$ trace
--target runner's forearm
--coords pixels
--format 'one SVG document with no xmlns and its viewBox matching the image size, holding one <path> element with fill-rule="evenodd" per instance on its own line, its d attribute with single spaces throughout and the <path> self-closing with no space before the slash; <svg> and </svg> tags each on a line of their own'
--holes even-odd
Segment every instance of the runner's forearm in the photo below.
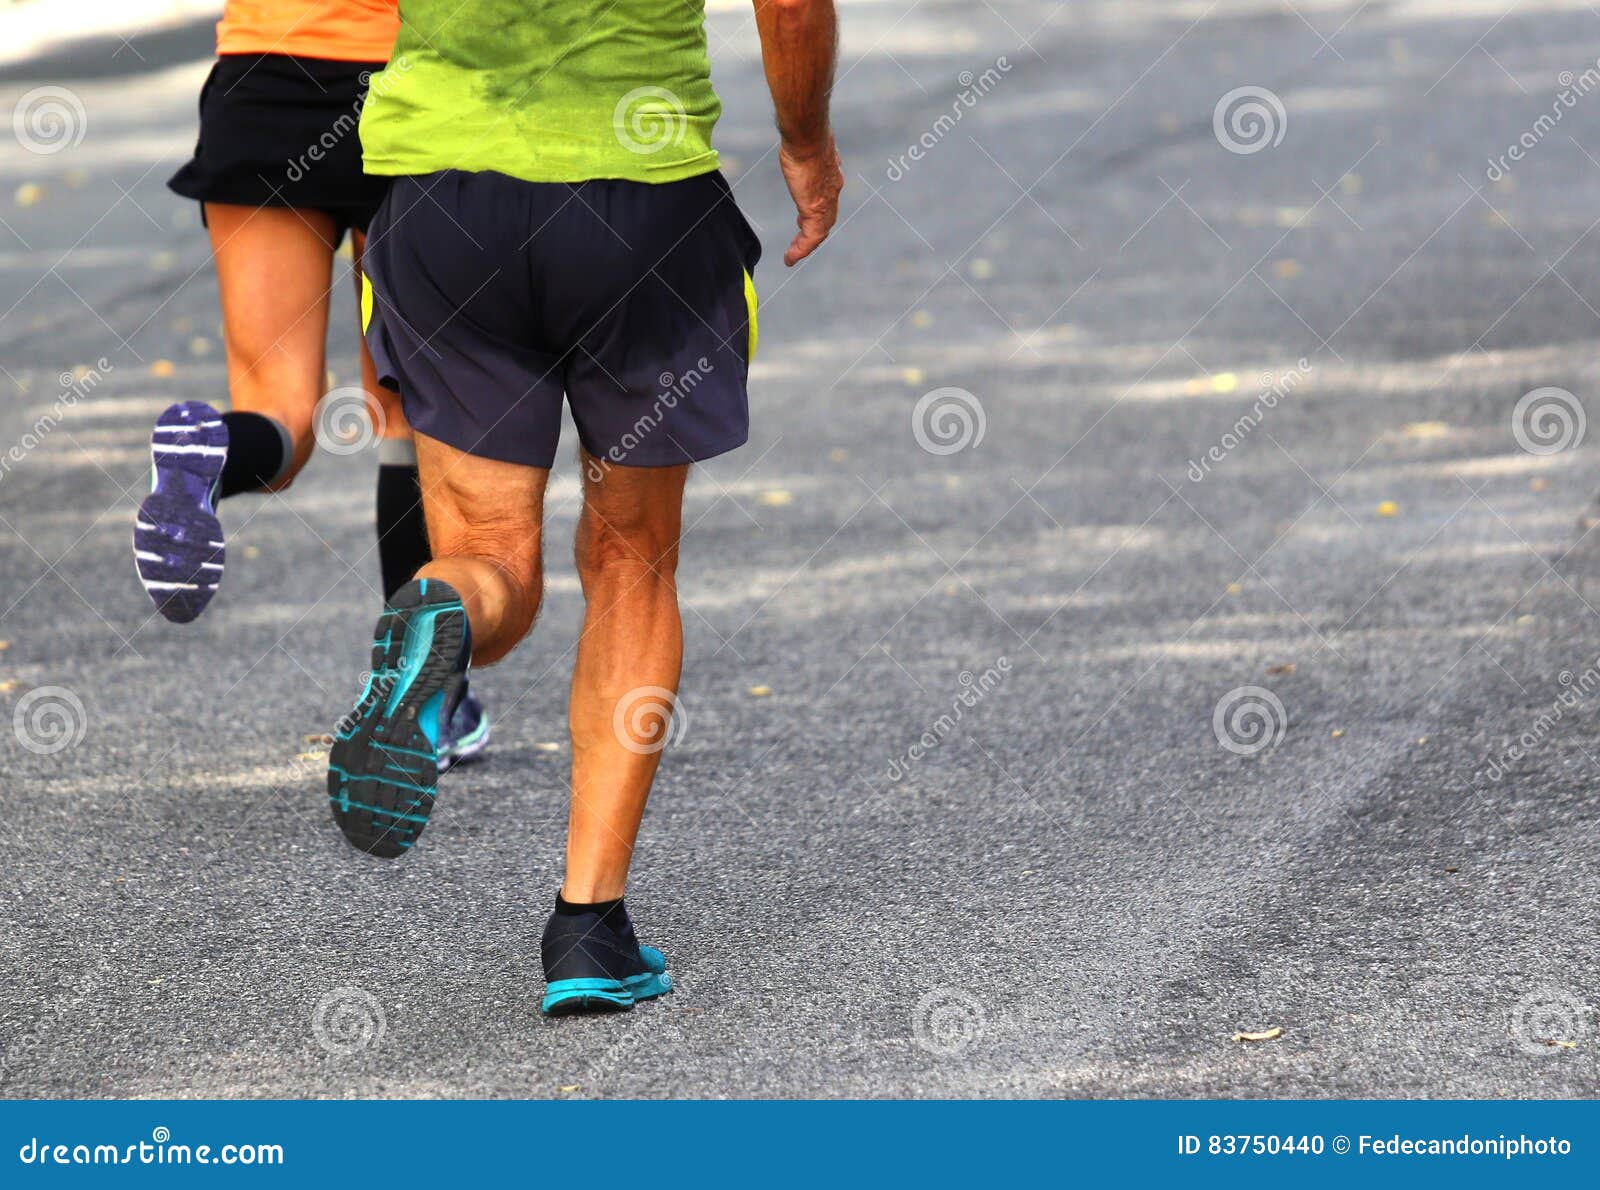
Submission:
<svg viewBox="0 0 1600 1190">
<path fill-rule="evenodd" d="M 775 107 L 777 125 L 785 147 L 798 157 L 824 150 L 829 140 L 828 102 L 833 82 L 837 42 L 837 25 L 833 0 L 755 0 L 755 11 L 766 77 Z"/>
</svg>

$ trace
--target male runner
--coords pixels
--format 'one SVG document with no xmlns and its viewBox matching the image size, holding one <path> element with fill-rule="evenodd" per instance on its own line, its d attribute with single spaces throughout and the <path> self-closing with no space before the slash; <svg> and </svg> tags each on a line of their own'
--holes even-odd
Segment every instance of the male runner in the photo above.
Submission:
<svg viewBox="0 0 1600 1190">
<path fill-rule="evenodd" d="M 204 610 L 219 587 L 226 558 L 216 506 L 220 498 L 286 489 L 316 446 L 314 416 L 326 388 L 325 349 L 333 256 L 347 230 L 358 270 L 370 221 L 387 187 L 385 179 L 363 176 L 356 124 L 371 73 L 384 69 L 399 28 L 396 0 L 228 0 L 217 27 L 217 60 L 200 94 L 200 133 L 194 156 L 168 183 L 176 193 L 200 202 L 213 247 L 222 305 L 231 408 L 222 414 L 200 401 L 175 403 L 159 417 L 151 435 L 152 491 L 141 503 L 133 540 L 137 573 L 161 614 L 171 622 L 190 622 Z M 362 388 L 383 413 L 376 506 L 380 570 L 386 598 L 410 579 L 430 555 L 420 504 L 415 451 L 398 399 L 379 386 L 364 344 L 361 351 Z M 439 768 L 481 755 L 489 743 L 489 722 L 475 696 L 467 695 L 442 733 Z M 341 422 L 358 410 L 333 408 L 328 415 Z"/>
<path fill-rule="evenodd" d="M 576 563 L 587 605 L 571 688 L 572 785 L 565 876 L 543 939 L 546 1014 L 623 1009 L 670 988 L 660 952 L 638 946 L 622 901 L 629 864 L 679 679 L 683 644 L 674 577 L 688 465 L 742 445 L 747 435 L 746 376 L 757 333 L 752 271 L 760 248 L 721 175 L 710 139 L 721 105 L 710 83 L 702 0 L 526 3 L 522 0 L 402 0 L 396 55 L 413 63 L 404 78 L 375 83 L 360 126 L 367 171 L 395 178 L 374 223 L 364 269 L 374 294 L 367 334 L 383 382 L 397 384 L 416 437 L 433 560 L 391 600 L 376 630 L 370 681 L 333 750 L 328 784 L 335 818 L 351 843 L 376 855 L 397 856 L 414 843 L 434 805 L 434 739 L 471 661 L 486 665 L 508 654 L 530 629 L 541 601 L 541 504 L 556 449 L 564 393 L 579 431 L 584 500 L 576 532 Z M 779 162 L 800 216 L 786 265 L 810 255 L 834 225 L 842 176 L 827 113 L 837 37 L 832 0 L 755 0 L 755 14 L 780 135 Z"/>
</svg>

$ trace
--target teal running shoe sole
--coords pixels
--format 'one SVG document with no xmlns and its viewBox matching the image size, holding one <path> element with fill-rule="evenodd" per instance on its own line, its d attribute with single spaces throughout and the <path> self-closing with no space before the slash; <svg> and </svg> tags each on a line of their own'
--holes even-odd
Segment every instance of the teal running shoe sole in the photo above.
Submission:
<svg viewBox="0 0 1600 1190">
<path fill-rule="evenodd" d="M 458 702 L 469 661 L 467 618 L 458 593 L 445 582 L 424 579 L 411 582 L 394 594 L 375 628 L 370 676 L 354 709 L 337 726 L 329 759 L 328 793 L 334 819 L 348 841 L 360 851 L 386 858 L 400 857 L 414 845 L 428 821 L 434 805 L 438 775 L 437 752 L 442 726 Z"/>
<path fill-rule="evenodd" d="M 662 960 L 663 970 L 646 972 L 619 980 L 599 978 L 579 978 L 560 980 L 550 983 L 541 1003 L 541 1012 L 547 1016 L 558 1016 L 625 1011 L 631 1009 L 636 1003 L 660 996 L 670 991 L 673 985 Z M 642 954 L 649 948 L 640 947 Z M 660 952 L 654 952 L 660 962 Z"/>
</svg>

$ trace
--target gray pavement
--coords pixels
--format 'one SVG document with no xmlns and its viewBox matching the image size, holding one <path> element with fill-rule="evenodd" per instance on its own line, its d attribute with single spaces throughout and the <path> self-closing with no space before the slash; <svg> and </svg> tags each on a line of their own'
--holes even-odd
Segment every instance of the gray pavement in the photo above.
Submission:
<svg viewBox="0 0 1600 1190">
<path fill-rule="evenodd" d="M 84 108 L 83 141 L 51 155 L 0 144 L 0 446 L 22 445 L 0 481 L 0 760 L 0 1092 L 17 1096 L 1584 1096 L 1597 1088 L 1595 782 L 1600 776 L 1594 443 L 1572 440 L 1600 382 L 1600 97 L 1582 89 L 1600 43 L 1600 19 L 1587 5 L 960 2 L 847 2 L 837 120 L 850 186 L 836 239 L 793 275 L 777 262 L 789 227 L 748 12 L 720 4 L 710 20 L 729 174 L 767 249 L 752 443 L 693 479 L 681 576 L 688 635 L 683 727 L 652 800 L 629 898 L 645 936 L 670 955 L 679 990 L 621 1019 L 540 1022 L 537 935 L 559 877 L 566 679 L 581 603 L 569 560 L 577 477 L 566 459 L 553 482 L 548 602 L 534 637 L 480 682 L 497 722 L 492 760 L 451 776 L 423 845 L 400 864 L 354 855 L 330 823 L 314 744 L 353 698 L 376 602 L 369 457 L 323 457 L 286 496 L 229 503 L 230 572 L 212 611 L 187 628 L 153 619 L 126 552 L 151 417 L 171 400 L 224 394 L 214 284 L 196 214 L 162 187 L 191 144 L 204 37 L 86 48 L 4 73 L 0 111 L 35 86 L 67 87 Z M 1220 97 L 1259 86 L 1263 126 L 1212 122 Z M 353 304 L 342 293 L 332 370 L 354 373 Z M 93 391 L 63 401 L 62 372 L 95 368 Z M 1493 183 L 1489 163 L 1522 139 L 1532 146 Z"/>
</svg>

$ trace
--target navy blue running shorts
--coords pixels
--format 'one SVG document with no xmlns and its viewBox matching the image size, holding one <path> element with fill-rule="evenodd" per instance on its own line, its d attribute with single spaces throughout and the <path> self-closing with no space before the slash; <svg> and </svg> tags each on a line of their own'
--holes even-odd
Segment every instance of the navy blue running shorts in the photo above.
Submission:
<svg viewBox="0 0 1600 1190">
<path fill-rule="evenodd" d="M 549 469 L 557 451 L 564 394 L 584 449 L 599 461 L 622 466 L 673 466 L 709 458 L 744 444 L 748 434 L 747 374 L 758 334 L 753 273 L 761 248 L 720 172 L 657 185 L 609 178 L 578 183 L 534 183 L 491 172 L 449 171 L 396 178 L 370 227 L 364 260 L 363 327 L 382 383 L 398 390 L 412 428 L 472 455 Z"/>
</svg>

